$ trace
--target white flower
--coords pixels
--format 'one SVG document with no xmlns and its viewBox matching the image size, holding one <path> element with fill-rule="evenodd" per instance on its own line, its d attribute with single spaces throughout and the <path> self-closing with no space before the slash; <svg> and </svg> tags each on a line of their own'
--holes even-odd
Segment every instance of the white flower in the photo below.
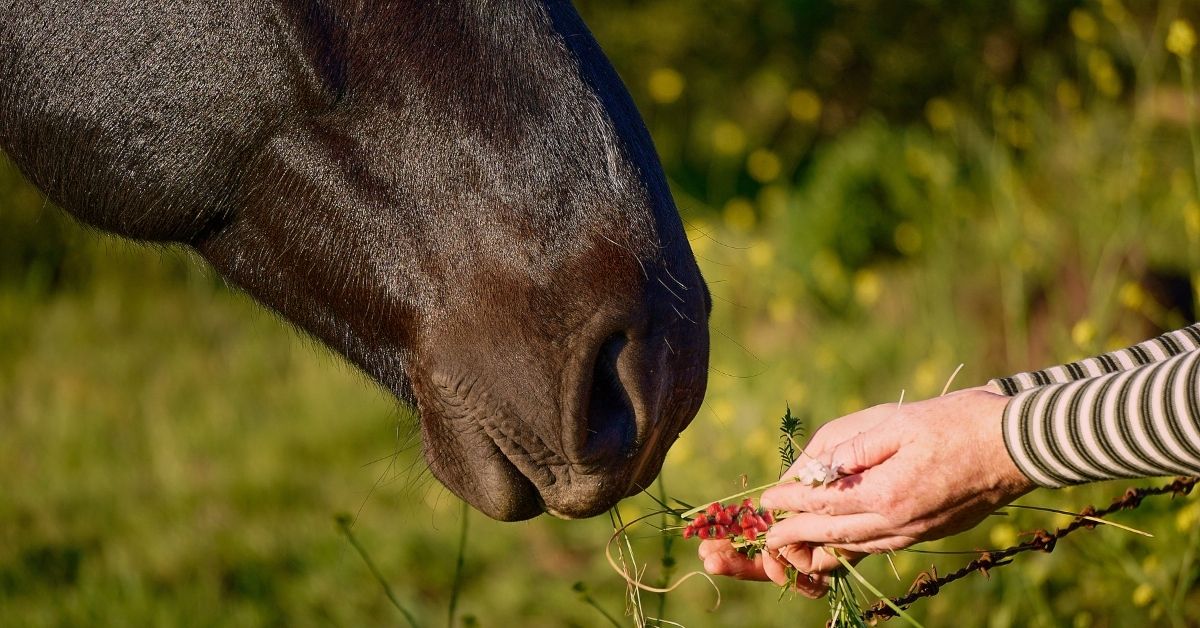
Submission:
<svg viewBox="0 0 1200 628">
<path fill-rule="evenodd" d="M 827 485 L 844 476 L 841 465 L 834 467 L 828 466 L 815 459 L 811 459 L 810 461 L 800 468 L 795 478 L 797 482 L 809 486 Z"/>
<path fill-rule="evenodd" d="M 801 467 L 796 477 L 797 481 L 807 486 L 815 486 L 824 484 L 831 480 L 832 473 L 830 469 L 818 460 L 813 459 Z"/>
</svg>

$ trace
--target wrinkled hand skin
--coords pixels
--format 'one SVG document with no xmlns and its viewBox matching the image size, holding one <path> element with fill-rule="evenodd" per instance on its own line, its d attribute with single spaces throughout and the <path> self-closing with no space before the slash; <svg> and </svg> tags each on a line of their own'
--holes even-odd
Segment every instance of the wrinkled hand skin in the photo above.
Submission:
<svg viewBox="0 0 1200 628">
<path fill-rule="evenodd" d="M 780 586 L 788 587 L 794 585 L 796 591 L 807 597 L 815 599 L 824 595 L 828 590 L 827 575 L 839 565 L 837 559 L 820 547 L 812 547 L 802 544 L 790 545 L 758 555 L 752 560 L 737 551 L 727 539 L 702 541 L 698 551 L 707 573 L 731 577 L 741 580 L 771 581 Z M 790 582 L 785 570 L 789 563 L 801 573 L 794 583 Z M 845 556 L 855 563 L 863 557 L 859 553 L 842 552 Z"/>
<path fill-rule="evenodd" d="M 708 573 L 757 580 L 770 580 L 786 586 L 785 564 L 789 563 L 803 574 L 797 587 L 800 593 L 815 598 L 826 593 L 826 575 L 840 564 L 828 548 L 833 548 L 853 562 L 867 554 L 893 551 L 958 533 L 974 526 L 997 509 L 1035 488 L 1031 481 L 1016 468 L 1003 443 L 1000 418 L 1009 399 L 990 387 L 979 387 L 900 406 L 894 403 L 877 406 L 829 422 L 816 433 L 804 453 L 840 471 L 843 477 L 823 487 L 784 483 L 763 493 L 762 506 L 791 513 L 767 533 L 767 556 L 750 561 L 735 551 L 727 541 L 706 541 L 699 552 Z M 802 456 L 784 476 L 793 478 L 809 459 Z"/>
</svg>

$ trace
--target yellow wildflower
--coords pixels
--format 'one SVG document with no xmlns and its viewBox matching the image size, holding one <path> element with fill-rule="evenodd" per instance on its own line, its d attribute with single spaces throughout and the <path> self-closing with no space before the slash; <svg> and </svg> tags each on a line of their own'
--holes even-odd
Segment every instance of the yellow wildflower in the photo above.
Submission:
<svg viewBox="0 0 1200 628">
<path fill-rule="evenodd" d="M 1075 9 L 1069 14 L 1069 25 L 1074 35 L 1080 40 L 1089 43 L 1093 43 L 1097 40 L 1099 30 L 1098 25 L 1095 19 L 1087 10 Z"/>
<path fill-rule="evenodd" d="M 735 155 L 741 152 L 745 146 L 745 135 L 742 129 L 734 123 L 726 120 L 718 123 L 714 126 L 711 135 L 713 148 L 719 153 L 730 155 Z"/>
<path fill-rule="evenodd" d="M 796 120 L 811 124 L 819 120 L 822 110 L 822 103 L 818 95 L 813 91 L 806 89 L 799 89 L 791 93 L 788 99 L 788 107 L 791 114 Z"/>
<path fill-rule="evenodd" d="M 686 84 L 683 76 L 677 71 L 671 68 L 660 68 L 653 71 L 648 78 L 648 90 L 651 97 L 656 103 L 667 104 L 677 101 L 683 93 Z"/>
<path fill-rule="evenodd" d="M 756 214 L 753 206 L 747 199 L 738 197 L 731 200 L 726 204 L 723 210 L 723 218 L 726 226 L 733 230 L 743 232 L 748 232 L 752 230 L 756 223 Z"/>
<path fill-rule="evenodd" d="M 924 113 L 928 122 L 933 129 L 940 131 L 947 131 L 953 128 L 955 124 L 955 112 L 953 107 L 950 102 L 942 98 L 933 98 L 926 103 L 925 109 Z"/>
<path fill-rule="evenodd" d="M 1096 336 L 1097 331 L 1093 322 L 1086 318 L 1079 321 L 1072 327 L 1071 334 L 1072 341 L 1080 348 L 1085 348 L 1091 345 Z"/>
<path fill-rule="evenodd" d="M 1168 51 L 1182 58 L 1189 57 L 1196 44 L 1196 34 L 1191 24 L 1187 21 L 1183 19 L 1176 19 L 1170 24 L 1166 41 L 1166 47 Z"/>
<path fill-rule="evenodd" d="M 1147 606 L 1151 601 L 1152 603 L 1155 594 L 1153 589 L 1149 584 L 1143 583 L 1135 588 L 1132 595 L 1132 600 L 1135 605 L 1139 607 Z"/>
<path fill-rule="evenodd" d="M 780 174 L 782 168 L 780 160 L 776 154 L 767 149 L 757 149 L 750 154 L 747 160 L 747 172 L 757 181 L 761 183 L 768 183 L 776 179 Z"/>
</svg>

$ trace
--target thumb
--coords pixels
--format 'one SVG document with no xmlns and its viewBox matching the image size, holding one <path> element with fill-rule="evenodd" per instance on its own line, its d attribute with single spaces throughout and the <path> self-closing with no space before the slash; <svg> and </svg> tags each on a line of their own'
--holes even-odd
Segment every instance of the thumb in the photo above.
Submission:
<svg viewBox="0 0 1200 628">
<path fill-rule="evenodd" d="M 880 464 L 896 453 L 900 449 L 901 439 L 895 424 L 885 424 L 859 434 L 839 444 L 833 449 L 830 460 L 830 468 L 840 475 L 854 475 Z"/>
</svg>

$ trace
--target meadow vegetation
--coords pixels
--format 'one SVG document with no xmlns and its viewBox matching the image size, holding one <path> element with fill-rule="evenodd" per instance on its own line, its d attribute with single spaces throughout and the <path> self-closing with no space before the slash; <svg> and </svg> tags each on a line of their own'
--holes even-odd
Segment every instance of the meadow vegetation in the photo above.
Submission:
<svg viewBox="0 0 1200 628">
<path fill-rule="evenodd" d="M 665 492 L 696 505 L 778 476 L 777 428 L 786 403 L 815 429 L 824 421 L 868 405 L 935 395 L 958 364 L 960 385 L 1099 353 L 1194 321 L 1200 256 L 1200 166 L 1187 24 L 1200 24 L 1200 9 L 1193 2 L 782 0 L 713 3 L 696 0 L 587 0 L 579 7 L 624 77 L 650 126 L 714 298 L 712 367 L 706 403 L 666 460 Z M 383 625 L 403 622 L 333 521 L 338 512 L 356 516 L 355 533 L 403 602 L 428 625 L 445 624 L 457 553 L 459 502 L 424 472 L 411 414 L 339 359 L 230 289 L 186 251 L 130 243 L 74 224 L 5 165 L 0 168 L 0 626 L 138 625 Z M 969 578 L 911 609 L 928 626 L 1065 626 L 1190 625 L 1200 614 L 1200 500 L 1151 501 L 1116 520 L 1155 534 L 1153 540 L 1105 528 L 1075 534 L 1051 555 L 1027 555 L 989 578 Z M 624 585 L 604 561 L 610 519 L 501 524 L 473 515 L 455 625 L 592 626 L 608 622 L 583 596 L 619 618 L 625 608 Z M 686 625 L 818 625 L 829 616 L 825 603 L 783 597 L 770 585 L 722 581 L 722 606 L 712 612 L 713 590 L 695 579 L 668 596 L 664 617 Z M 1056 514 L 1020 511 L 926 548 L 937 550 L 1008 546 L 1025 530 L 1066 523 Z M 879 559 L 864 561 L 861 570 L 888 594 L 900 594 L 921 570 L 951 571 L 970 557 L 899 553 L 894 560 L 904 583 Z M 1071 510 L 1106 503 L 1132 483 L 1116 482 L 1027 496 L 1022 502 Z M 662 539 L 648 528 L 635 547 L 651 582 L 661 577 Z M 671 542 L 675 576 L 699 567 L 692 543 Z M 620 505 L 625 520 L 656 508 L 645 496 Z M 646 594 L 646 612 L 657 614 L 660 601 Z"/>
</svg>

